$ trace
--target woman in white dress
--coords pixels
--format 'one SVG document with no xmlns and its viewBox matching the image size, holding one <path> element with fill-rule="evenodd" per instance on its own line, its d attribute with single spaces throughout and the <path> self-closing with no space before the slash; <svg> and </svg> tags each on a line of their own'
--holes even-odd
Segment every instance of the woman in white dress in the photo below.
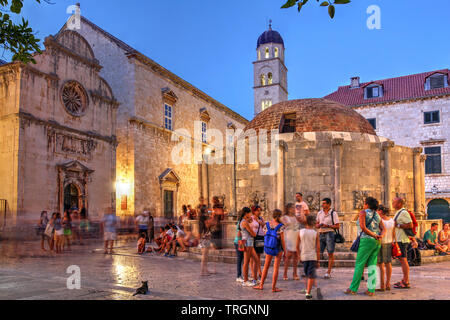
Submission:
<svg viewBox="0 0 450 320">
<path fill-rule="evenodd" d="M 288 280 L 288 270 L 290 263 L 291 258 L 293 262 L 293 280 L 300 280 L 297 273 L 298 258 L 296 245 L 299 228 L 299 224 L 295 215 L 295 207 L 292 203 L 286 204 L 284 215 L 281 220 L 285 227 L 284 236 L 285 234 L 285 244 L 286 244 L 284 256 L 285 256 L 284 273 L 283 280 Z"/>
</svg>

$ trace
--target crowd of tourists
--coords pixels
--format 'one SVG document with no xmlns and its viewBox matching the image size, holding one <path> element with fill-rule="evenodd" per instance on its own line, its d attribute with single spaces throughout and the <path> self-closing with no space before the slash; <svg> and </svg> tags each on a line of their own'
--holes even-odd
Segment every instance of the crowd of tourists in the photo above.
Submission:
<svg viewBox="0 0 450 320">
<path fill-rule="evenodd" d="M 261 208 L 257 206 L 242 209 L 237 225 L 236 236 L 234 241 L 237 257 L 237 276 L 236 281 L 246 287 L 252 287 L 257 290 L 263 290 L 269 269 L 274 259 L 272 283 L 272 292 L 280 292 L 277 282 L 281 262 L 284 258 L 283 280 L 287 282 L 289 269 L 292 265 L 292 280 L 300 280 L 297 271 L 299 261 L 303 266 L 303 276 L 306 280 L 304 292 L 307 300 L 313 299 L 312 288 L 316 286 L 316 294 L 320 300 L 321 294 L 316 282 L 318 268 L 326 250 L 328 254 L 328 262 L 324 279 L 331 279 L 334 262 L 335 245 L 345 241 L 339 230 L 340 224 L 337 212 L 332 209 L 330 198 L 324 198 L 321 204 L 322 208 L 316 216 L 312 215 L 304 201 L 301 193 L 296 193 L 296 203 L 286 205 L 284 212 L 277 209 L 273 211 L 271 221 L 265 221 L 261 216 Z M 408 254 L 410 250 L 426 249 L 435 250 L 437 254 L 447 255 L 449 246 L 449 224 L 444 224 L 443 230 L 437 233 L 438 223 L 433 223 L 431 229 L 425 233 L 423 241 L 417 238 L 417 223 L 413 214 L 404 208 L 404 200 L 399 198 L 393 200 L 392 206 L 396 213 L 391 217 L 388 207 L 379 204 L 376 199 L 369 197 L 364 200 L 364 208 L 355 218 L 358 231 L 358 239 L 353 243 L 352 251 L 357 252 L 353 279 L 345 294 L 356 295 L 361 282 L 364 278 L 364 269 L 368 269 L 368 279 L 366 295 L 373 296 L 376 291 L 382 292 L 391 290 L 392 262 L 394 258 L 399 260 L 404 277 L 392 286 L 398 289 L 410 289 Z M 265 252 L 265 263 L 261 272 L 261 255 Z M 379 288 L 376 288 L 378 271 L 379 269 Z"/>
<path fill-rule="evenodd" d="M 277 285 L 281 262 L 284 260 L 282 281 L 299 280 L 298 263 L 303 265 L 301 276 L 305 278 L 305 288 L 303 292 L 308 300 L 313 299 L 312 290 L 316 287 L 316 295 L 320 299 L 321 293 L 317 283 L 317 270 L 326 250 L 328 261 L 324 279 L 328 280 L 332 278 L 336 243 L 345 243 L 344 239 L 340 232 L 340 223 L 338 214 L 332 207 L 332 199 L 324 198 L 321 202 L 321 210 L 315 215 L 311 214 L 308 206 L 301 193 L 296 193 L 296 202 L 287 204 L 283 211 L 274 209 L 268 222 L 263 219 L 261 206 L 243 207 L 237 222 L 234 242 L 237 258 L 237 273 L 236 282 L 256 290 L 263 290 L 269 269 L 273 261 L 272 292 L 281 292 Z M 438 224 L 434 222 L 421 241 L 417 237 L 417 222 L 413 214 L 404 208 L 404 200 L 396 197 L 391 204 L 396 213 L 391 217 L 389 208 L 379 204 L 375 198 L 369 197 L 364 200 L 364 209 L 354 217 L 358 230 L 358 236 L 350 250 L 357 252 L 353 279 L 345 294 L 355 295 L 364 277 L 364 269 L 368 269 L 368 289 L 365 294 L 372 297 L 376 291 L 391 291 L 392 259 L 398 259 L 401 265 L 403 278 L 392 286 L 398 289 L 410 289 L 408 254 L 412 250 L 434 250 L 436 255 L 450 255 L 449 223 L 443 225 L 443 229 L 438 232 Z M 137 254 L 151 252 L 171 258 L 191 247 L 199 247 L 202 253 L 200 276 L 207 276 L 217 273 L 208 269 L 208 256 L 210 248 L 219 249 L 223 248 L 222 225 L 226 212 L 218 197 L 212 197 L 212 207 L 206 204 L 205 199 L 201 197 L 195 210 L 191 205 L 183 205 L 183 213 L 175 224 L 173 220 L 155 232 L 154 218 L 145 210 L 133 220 L 133 231 L 138 233 Z M 59 253 L 71 250 L 71 244 L 83 244 L 84 235 L 89 229 L 90 224 L 85 210 L 65 210 L 63 217 L 57 211 L 49 218 L 46 211 L 42 211 L 38 225 L 41 235 L 41 246 L 44 251 L 46 241 L 50 250 Z M 113 210 L 105 212 L 101 222 L 101 232 L 104 238 L 104 254 L 112 253 L 120 221 Z M 189 220 L 197 220 L 199 230 L 194 237 Z M 376 288 L 377 271 L 379 270 L 379 289 Z M 292 279 L 288 276 L 292 267 Z M 263 253 L 265 259 L 263 264 L 261 258 Z"/>
<path fill-rule="evenodd" d="M 47 211 L 42 211 L 37 225 L 37 229 L 41 239 L 41 250 L 53 252 L 60 254 L 66 251 L 71 251 L 71 244 L 76 244 L 83 245 L 83 239 L 90 228 L 90 223 L 85 208 L 78 212 L 78 209 L 72 209 L 68 210 L 65 210 L 62 217 L 60 212 L 53 212 L 50 218 Z M 46 249 L 46 242 L 48 245 L 48 249 Z"/>
</svg>

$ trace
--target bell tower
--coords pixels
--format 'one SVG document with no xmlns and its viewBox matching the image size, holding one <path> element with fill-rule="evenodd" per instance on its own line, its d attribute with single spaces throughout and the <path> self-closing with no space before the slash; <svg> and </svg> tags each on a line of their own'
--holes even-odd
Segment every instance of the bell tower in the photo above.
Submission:
<svg viewBox="0 0 450 320">
<path fill-rule="evenodd" d="M 254 63 L 254 110 L 255 116 L 262 111 L 274 104 L 288 100 L 287 77 L 287 69 L 285 65 L 285 51 L 284 42 L 280 34 L 276 31 L 272 29 L 272 22 L 270 19 L 269 29 L 262 34 L 258 39 L 257 44 L 257 59 Z"/>
</svg>

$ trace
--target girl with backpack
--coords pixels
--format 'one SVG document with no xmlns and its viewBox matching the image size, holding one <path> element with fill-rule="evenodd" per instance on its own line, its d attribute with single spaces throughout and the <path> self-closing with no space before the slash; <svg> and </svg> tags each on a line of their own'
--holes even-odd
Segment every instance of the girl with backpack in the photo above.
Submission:
<svg viewBox="0 0 450 320">
<path fill-rule="evenodd" d="M 273 220 L 266 223 L 265 228 L 266 233 L 264 242 L 265 242 L 264 250 L 266 254 L 265 263 L 260 284 L 253 289 L 259 290 L 263 290 L 264 283 L 267 277 L 269 268 L 271 264 L 273 258 L 275 257 L 275 261 L 274 266 L 272 284 L 272 292 L 278 292 L 283 291 L 276 287 L 278 277 L 279 269 L 285 246 L 284 237 L 284 229 L 283 225 L 280 220 L 282 213 L 280 210 L 277 209 L 273 211 Z"/>
</svg>

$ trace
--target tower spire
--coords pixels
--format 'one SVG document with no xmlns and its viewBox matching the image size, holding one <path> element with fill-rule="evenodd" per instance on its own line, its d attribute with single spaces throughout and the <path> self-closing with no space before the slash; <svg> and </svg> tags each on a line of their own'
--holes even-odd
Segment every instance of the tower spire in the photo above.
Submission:
<svg viewBox="0 0 450 320">
<path fill-rule="evenodd" d="M 270 19 L 269 22 L 269 30 L 272 30 L 272 19 Z"/>
</svg>

